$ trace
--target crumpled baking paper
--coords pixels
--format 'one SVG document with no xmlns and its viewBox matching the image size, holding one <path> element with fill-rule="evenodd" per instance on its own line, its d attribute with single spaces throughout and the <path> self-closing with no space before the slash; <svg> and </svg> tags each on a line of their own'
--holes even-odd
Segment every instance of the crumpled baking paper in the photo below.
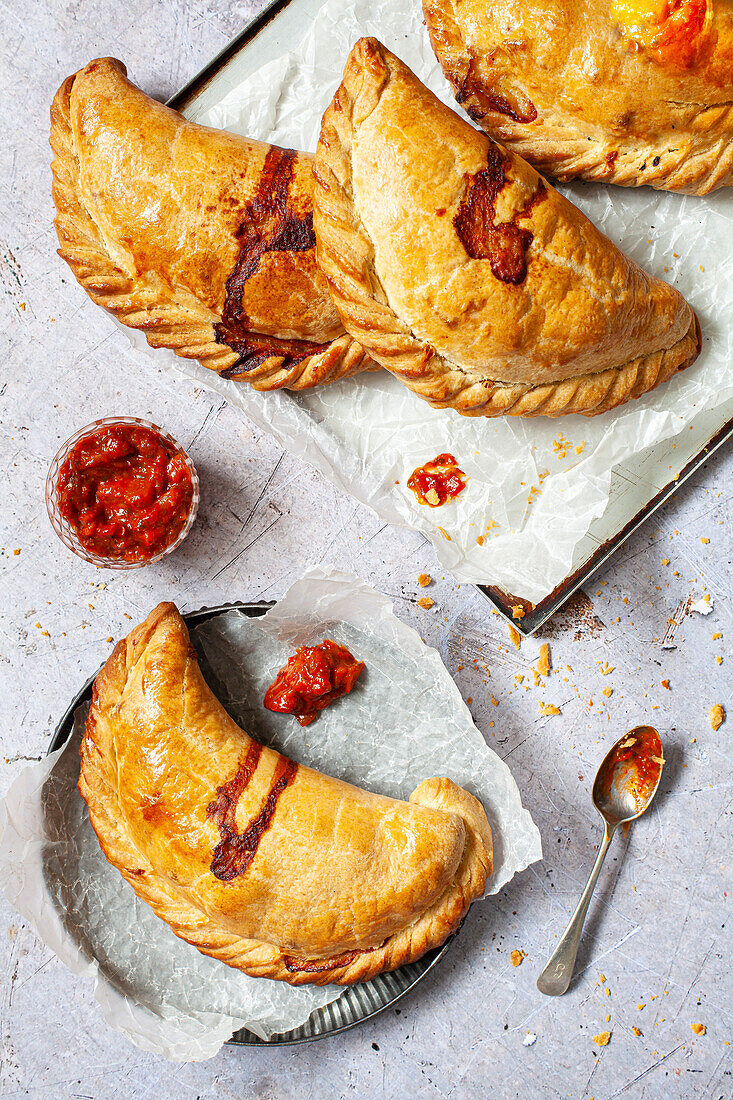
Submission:
<svg viewBox="0 0 733 1100">
<path fill-rule="evenodd" d="M 232 715 L 258 740 L 327 773 L 387 795 L 406 798 L 423 778 L 446 775 L 478 795 L 485 807 L 493 830 L 495 866 L 487 890 L 494 893 L 541 855 L 540 837 L 507 766 L 485 743 L 437 652 L 425 646 L 415 631 L 395 618 L 389 600 L 356 578 L 321 567 L 310 570 L 264 618 L 253 619 L 233 610 L 196 628 L 191 635 L 209 682 Z M 284 983 L 251 978 L 201 954 L 173 934 L 103 857 L 76 786 L 79 768 L 78 750 L 87 705 L 77 711 L 73 736 L 67 746 L 21 772 L 0 809 L 0 887 L 41 938 L 76 974 L 92 977 L 106 1021 L 140 1047 L 179 1062 L 211 1058 L 235 1030 L 244 1026 L 263 1038 L 302 1025 L 314 1009 L 335 1000 L 343 991 L 337 986 L 292 988 Z M 367 665 L 351 695 L 326 709 L 311 726 L 303 728 L 291 716 L 268 713 L 261 704 L 265 689 L 297 645 L 319 641 L 328 636 L 347 645 Z"/>
<path fill-rule="evenodd" d="M 226 381 L 195 363 L 185 365 L 157 351 L 152 356 L 226 397 L 290 450 L 315 466 L 333 482 L 375 510 L 384 520 L 420 529 L 433 543 L 440 563 L 460 581 L 495 584 L 537 603 L 569 573 L 575 548 L 608 503 L 612 468 L 659 441 L 673 438 L 689 426 L 696 415 L 733 398 L 733 329 L 730 325 L 733 271 L 733 193 L 718 193 L 705 199 L 580 183 L 560 188 L 644 268 L 674 284 L 699 312 L 704 336 L 703 352 L 693 367 L 638 401 L 597 418 L 480 419 L 432 409 L 386 372 L 369 374 L 305 393 L 256 393 L 244 382 Z M 322 113 L 338 85 L 348 51 L 361 34 L 375 35 L 408 64 L 440 98 L 458 110 L 430 47 L 420 4 L 389 0 L 327 0 L 296 50 L 268 63 L 207 110 L 187 112 L 196 121 L 288 146 L 315 151 Z M 459 500 L 437 509 L 419 505 L 405 483 L 415 467 L 445 451 L 453 453 L 471 480 Z"/>
</svg>

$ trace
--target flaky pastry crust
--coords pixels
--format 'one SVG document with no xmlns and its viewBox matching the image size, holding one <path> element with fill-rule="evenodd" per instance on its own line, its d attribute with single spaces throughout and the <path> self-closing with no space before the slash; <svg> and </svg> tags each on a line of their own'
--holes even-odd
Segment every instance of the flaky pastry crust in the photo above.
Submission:
<svg viewBox="0 0 733 1100">
<path fill-rule="evenodd" d="M 526 163 L 478 132 L 433 96 L 406 66 L 374 39 L 360 39 L 350 54 L 339 89 L 324 116 L 315 165 L 314 218 L 319 261 L 345 326 L 374 358 L 435 407 L 451 407 L 466 415 L 596 415 L 645 393 L 691 363 L 699 353 L 700 333 L 695 314 L 675 289 L 642 271 Z"/>
<path fill-rule="evenodd" d="M 449 0 L 424 0 L 424 11 L 431 42 L 459 103 L 484 130 L 545 172 L 565 181 L 576 177 L 629 186 L 647 185 L 666 190 L 702 195 L 733 183 L 733 9 L 727 0 L 671 0 L 666 4 L 627 0 Z"/>
<path fill-rule="evenodd" d="M 166 347 L 227 377 L 248 381 L 255 389 L 301 389 L 333 381 L 374 366 L 342 327 L 316 263 L 312 223 L 312 157 L 193 124 L 174 111 L 153 100 L 128 81 L 122 62 L 102 57 L 67 79 L 56 94 L 51 111 L 53 188 L 60 253 L 91 298 L 127 326 L 141 330 L 152 347 Z"/>
<path fill-rule="evenodd" d="M 80 789 L 105 856 L 175 934 L 205 953 L 252 975 L 298 984 L 355 983 L 414 960 L 441 943 L 457 928 L 473 900 L 481 895 L 492 866 L 491 830 L 479 801 L 446 778 L 422 781 L 406 803 L 369 793 L 295 763 L 253 741 L 232 720 L 204 682 L 182 618 L 173 604 L 161 604 L 116 647 L 97 679 L 81 748 Z"/>
</svg>

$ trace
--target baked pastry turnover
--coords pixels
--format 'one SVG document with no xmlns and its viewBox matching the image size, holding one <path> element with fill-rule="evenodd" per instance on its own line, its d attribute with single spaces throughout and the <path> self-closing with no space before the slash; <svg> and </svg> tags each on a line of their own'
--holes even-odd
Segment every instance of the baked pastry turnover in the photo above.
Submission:
<svg viewBox="0 0 733 1100">
<path fill-rule="evenodd" d="M 424 0 L 424 11 L 432 44 L 458 102 L 484 130 L 542 170 L 561 179 L 582 178 L 703 195 L 733 181 L 733 5 L 727 0 L 522 0 Z"/>
<path fill-rule="evenodd" d="M 193 124 L 176 112 L 151 99 L 128 81 L 122 63 L 106 57 L 93 61 L 61 85 L 51 109 L 54 190 L 60 253 L 94 301 L 112 311 L 123 324 L 142 330 L 152 347 L 168 347 L 184 358 L 194 358 L 228 378 L 247 379 L 256 389 L 304 388 L 342 378 L 369 365 L 361 348 L 344 332 L 316 263 L 312 219 L 312 157 Z"/>
<path fill-rule="evenodd" d="M 341 85 L 324 116 L 315 165 L 314 220 L 320 264 L 345 327 L 377 360 L 435 407 L 452 407 L 467 415 L 598 414 L 644 393 L 691 363 L 699 353 L 699 328 L 694 312 L 675 289 L 642 271 L 528 164 L 471 127 L 427 90 L 407 67 L 374 39 L 361 39 L 350 53 Z"/>
<path fill-rule="evenodd" d="M 297 984 L 354 983 L 416 959 L 455 932 L 472 901 L 481 895 L 492 866 L 491 832 L 481 803 L 446 778 L 420 782 L 407 803 L 372 794 L 298 764 L 253 741 L 228 715 L 203 680 L 184 622 L 173 604 L 163 603 L 117 645 L 96 681 L 82 745 L 79 787 L 105 856 L 176 934 L 205 953 L 247 973 Z"/>
</svg>

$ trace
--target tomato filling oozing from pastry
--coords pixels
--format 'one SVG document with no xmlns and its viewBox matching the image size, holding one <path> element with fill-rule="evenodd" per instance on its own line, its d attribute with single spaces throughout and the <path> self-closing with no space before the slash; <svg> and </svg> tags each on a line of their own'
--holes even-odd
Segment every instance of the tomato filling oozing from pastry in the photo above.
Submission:
<svg viewBox="0 0 733 1100">
<path fill-rule="evenodd" d="M 467 476 L 460 468 L 455 457 L 448 453 L 441 453 L 432 460 L 415 469 L 408 480 L 407 485 L 414 492 L 419 504 L 437 508 L 458 497 L 467 486 Z"/>
<path fill-rule="evenodd" d="M 317 716 L 318 712 L 343 695 L 350 693 L 364 667 L 364 663 L 357 660 L 346 647 L 327 639 L 315 646 L 301 646 L 278 673 L 275 680 L 266 691 L 264 698 L 264 706 L 273 712 L 293 714 L 302 726 L 310 724 Z"/>
<path fill-rule="evenodd" d="M 637 50 L 641 48 L 648 51 L 660 61 L 668 61 L 683 67 L 688 67 L 696 60 L 701 36 L 712 13 L 712 0 L 611 0 L 610 15 L 621 31 L 630 49 Z"/>
<path fill-rule="evenodd" d="M 326 351 L 335 333 L 319 319 L 309 317 L 308 299 L 313 297 L 315 275 L 313 213 L 294 208 L 290 195 L 298 154 L 295 150 L 271 146 L 265 158 L 255 194 L 243 211 L 243 219 L 237 234 L 240 241 L 240 255 L 226 282 L 226 298 L 221 322 L 214 326 L 217 342 L 228 345 L 240 355 L 239 361 L 223 373 L 227 377 L 244 374 L 258 367 L 271 356 L 282 357 L 285 366 L 293 366 L 308 356 Z M 268 310 L 278 317 L 283 328 L 303 329 L 305 338 L 280 335 L 261 330 L 262 319 Z M 311 252 L 311 259 L 302 256 Z"/>
</svg>

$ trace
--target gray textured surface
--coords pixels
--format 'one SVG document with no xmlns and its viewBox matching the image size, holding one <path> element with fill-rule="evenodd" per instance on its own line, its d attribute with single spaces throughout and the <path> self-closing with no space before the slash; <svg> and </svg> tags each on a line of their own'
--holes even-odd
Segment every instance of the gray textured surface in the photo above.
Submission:
<svg viewBox="0 0 733 1100">
<path fill-rule="evenodd" d="M 473 590 L 442 577 L 423 538 L 384 525 L 289 456 L 228 406 L 157 371 L 75 284 L 56 256 L 49 193 L 47 107 L 60 80 L 96 54 L 121 56 L 144 89 L 164 97 L 182 84 L 240 28 L 257 4 L 194 0 L 36 0 L 26 5 L 15 0 L 0 7 L 3 142 L 0 148 L 0 257 L 3 293 L 2 461 L 7 473 L 0 520 L 0 793 L 29 759 L 38 759 L 71 695 L 109 651 L 109 643 L 162 597 L 175 597 L 184 610 L 229 599 L 277 598 L 308 562 L 331 562 L 370 579 L 444 656 L 486 737 L 509 762 L 542 832 L 546 859 L 474 911 L 445 962 L 399 1008 L 354 1031 L 303 1049 L 225 1050 L 209 1064 L 173 1066 L 136 1050 L 104 1025 L 88 984 L 71 976 L 0 900 L 0 1095 L 4 1097 L 302 1097 L 646 1097 L 731 1097 L 731 936 L 725 925 L 731 887 L 731 718 L 715 734 L 707 710 L 718 700 L 730 709 L 731 553 L 731 454 L 719 456 L 615 556 L 609 568 L 542 633 L 551 645 L 555 672 L 543 688 L 528 687 L 540 640 L 512 646 L 506 627 Z M 103 575 L 68 554 L 51 533 L 43 507 L 44 474 L 59 441 L 96 416 L 123 412 L 151 417 L 166 425 L 189 449 L 203 477 L 200 521 L 180 553 L 142 572 Z M 535 991 L 534 980 L 578 896 L 601 831 L 588 797 L 595 766 L 613 738 L 640 720 L 655 723 L 666 741 L 668 762 L 656 808 L 611 853 L 591 914 L 576 981 L 564 999 L 548 1000 Z M 708 591 L 715 610 L 682 617 L 673 651 L 660 648 L 669 620 L 688 597 Z M 420 571 L 435 575 L 432 612 L 416 607 Z M 539 699 L 561 705 L 561 717 L 539 717 Z M 591 1036 L 610 1029 L 610 1045 L 599 1049 Z M 509 962 L 514 947 L 528 954 L 518 969 Z M 690 1029 L 698 1021 L 708 1028 L 699 1038 Z M 601 661 L 615 668 L 602 677 Z"/>
</svg>

